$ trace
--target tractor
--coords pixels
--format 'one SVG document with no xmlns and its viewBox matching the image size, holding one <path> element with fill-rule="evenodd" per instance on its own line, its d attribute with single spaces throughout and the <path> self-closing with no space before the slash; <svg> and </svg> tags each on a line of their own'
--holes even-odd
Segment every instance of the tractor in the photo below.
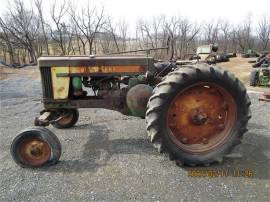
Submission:
<svg viewBox="0 0 270 202">
<path fill-rule="evenodd" d="M 202 62 L 206 62 L 208 64 L 215 64 L 216 62 L 216 53 L 218 49 L 218 45 L 216 44 L 211 44 L 207 45 L 204 45 L 197 47 L 195 58 L 193 55 L 194 59 L 198 59 Z"/>
<path fill-rule="evenodd" d="M 51 125 L 59 129 L 73 127 L 79 120 L 79 108 L 102 108 L 118 111 L 127 116 L 135 116 L 145 119 L 148 138 L 158 152 L 166 152 L 171 160 L 175 161 L 177 165 L 196 166 L 200 165 L 207 166 L 215 162 L 222 162 L 224 156 L 231 152 L 234 147 L 241 142 L 241 138 L 247 130 L 248 121 L 251 117 L 250 108 L 251 103 L 244 85 L 232 73 L 201 61 L 194 64 L 178 65 L 175 61 L 159 62 L 146 55 L 118 55 L 92 56 L 50 56 L 38 58 L 38 64 L 41 76 L 41 82 L 43 94 L 42 101 L 44 108 L 34 122 L 34 126 L 19 132 L 12 142 L 10 150 L 14 160 L 20 167 L 34 168 L 52 165 L 57 163 L 61 155 L 61 145 L 56 135 L 45 126 Z"/>
<path fill-rule="evenodd" d="M 270 87 L 270 54 L 267 52 L 266 52 L 260 56 L 257 60 L 255 64 L 253 64 L 253 68 L 255 68 L 251 71 L 250 78 L 250 86 L 257 86 Z"/>
<path fill-rule="evenodd" d="M 250 48 L 248 48 L 244 50 L 244 54 L 243 52 L 241 56 L 243 57 L 241 58 L 248 58 L 259 57 L 260 56 L 259 53 L 254 50 Z"/>
</svg>

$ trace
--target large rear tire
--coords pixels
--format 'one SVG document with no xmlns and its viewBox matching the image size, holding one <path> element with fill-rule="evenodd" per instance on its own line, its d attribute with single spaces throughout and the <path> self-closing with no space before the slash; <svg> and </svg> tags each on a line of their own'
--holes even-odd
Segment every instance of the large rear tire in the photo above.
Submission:
<svg viewBox="0 0 270 202">
<path fill-rule="evenodd" d="M 147 131 L 151 141 L 159 152 L 165 151 L 169 153 L 170 159 L 176 161 L 179 166 L 184 164 L 192 166 L 199 165 L 208 165 L 213 162 L 222 162 L 224 155 L 228 154 L 237 144 L 239 144 L 243 134 L 247 131 L 247 125 L 248 121 L 251 117 L 250 108 L 250 100 L 242 83 L 229 72 L 215 67 L 204 64 L 198 64 L 187 67 L 179 68 L 169 74 L 162 82 L 158 84 L 148 102 L 146 115 Z"/>
</svg>

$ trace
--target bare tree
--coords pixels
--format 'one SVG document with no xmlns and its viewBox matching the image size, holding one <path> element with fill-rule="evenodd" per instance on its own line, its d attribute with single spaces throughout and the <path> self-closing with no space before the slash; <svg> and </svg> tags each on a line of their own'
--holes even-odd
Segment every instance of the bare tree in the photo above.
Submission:
<svg viewBox="0 0 270 202">
<path fill-rule="evenodd" d="M 164 30 L 167 32 L 168 36 L 168 44 L 167 44 L 170 51 L 170 59 L 171 59 L 175 58 L 176 48 L 177 34 L 177 30 L 180 20 L 181 22 L 181 17 L 179 16 L 174 16 L 169 20 L 171 21 L 165 22 L 164 26 Z"/>
<path fill-rule="evenodd" d="M 199 26 L 183 16 L 177 15 L 167 19 L 165 15 L 155 16 L 150 20 L 140 19 L 137 23 L 136 34 L 135 38 L 130 36 L 128 24 L 123 18 L 115 22 L 113 18 L 106 17 L 104 8 L 93 7 L 88 4 L 81 8 L 75 5 L 71 5 L 70 0 L 54 1 L 51 5 L 50 15 L 52 23 L 49 23 L 45 17 L 47 13 L 43 10 L 44 0 L 29 0 L 34 6 L 27 7 L 26 1 L 20 0 L 9 0 L 10 4 L 8 4 L 5 14 L 0 17 L 0 49 L 1 57 L 11 62 L 35 62 L 40 55 L 45 54 L 59 54 L 63 55 L 74 54 L 87 54 L 106 53 L 138 49 L 143 49 L 163 47 L 168 46 L 167 52 L 164 50 L 151 51 L 151 56 L 164 59 L 183 58 L 196 49 L 194 48 L 200 44 L 218 43 L 221 50 L 226 52 L 231 51 L 244 51 L 249 48 L 256 48 L 259 50 L 269 50 L 270 42 L 270 21 L 269 16 L 263 16 L 259 22 L 255 31 L 252 21 L 252 15 L 250 14 L 240 23 L 233 26 L 228 20 L 214 20 L 206 22 Z"/>
<path fill-rule="evenodd" d="M 122 50 L 120 51 L 125 51 L 127 48 L 127 42 L 128 38 L 127 35 L 128 25 L 126 21 L 124 20 L 120 20 L 118 23 L 118 28 L 119 36 L 121 40 L 121 44 L 119 45 L 120 47 L 118 48 Z"/>
<path fill-rule="evenodd" d="M 230 32 L 229 34 L 230 48 L 229 50 L 236 53 L 237 52 L 238 44 L 237 28 L 233 27 Z"/>
<path fill-rule="evenodd" d="M 200 31 L 200 27 L 195 24 L 193 25 L 189 20 L 182 17 L 178 15 L 179 16 L 174 16 L 168 20 L 165 16 L 153 17 L 151 21 L 139 20 L 137 26 L 140 33 L 140 41 L 143 42 L 143 48 L 150 48 L 167 47 L 170 49 L 164 54 L 164 50 L 154 51 L 151 55 L 155 57 L 162 58 L 167 55 L 170 58 L 184 58 L 191 47 L 195 45 L 195 41 Z"/>
<path fill-rule="evenodd" d="M 179 24 L 178 27 L 177 46 L 177 56 L 180 58 L 185 58 L 186 54 L 187 55 L 190 48 L 192 44 L 196 38 L 200 31 L 200 27 L 196 24 L 192 25 L 192 23 L 187 19 L 182 19 Z"/>
<path fill-rule="evenodd" d="M 104 41 L 106 41 L 107 45 L 107 49 L 106 52 L 108 53 L 110 51 L 114 52 L 114 50 L 108 50 L 110 46 L 110 43 L 111 39 L 112 39 L 114 43 L 116 48 L 116 52 L 119 52 L 120 51 L 118 43 L 118 39 L 119 37 L 117 35 L 116 26 L 114 25 L 113 24 L 112 20 L 109 16 L 107 20 L 106 26 L 104 26 L 104 30 L 107 32 L 102 35 L 105 36 L 101 39 Z"/>
<path fill-rule="evenodd" d="M 149 22 L 146 21 L 141 19 L 138 23 L 139 28 L 141 32 L 141 36 L 144 44 L 145 46 L 146 44 L 147 48 L 154 48 L 154 43 L 151 33 L 151 27 L 149 23 Z"/>
<path fill-rule="evenodd" d="M 219 20 L 216 22 L 215 23 L 213 19 L 212 21 L 205 24 L 205 29 L 204 27 L 205 33 L 205 39 L 208 44 L 212 44 L 217 43 L 219 34 L 220 24 L 220 20 Z"/>
<path fill-rule="evenodd" d="M 257 30 L 257 34 L 259 39 L 261 43 L 261 46 L 262 50 L 269 50 L 270 33 L 270 18 L 266 16 L 263 16 L 259 22 L 259 26 Z"/>
<path fill-rule="evenodd" d="M 55 31 L 50 25 L 50 34 L 52 38 L 56 43 L 60 49 L 61 55 L 65 55 L 70 53 L 72 42 L 73 36 L 74 36 L 72 28 L 73 27 L 69 24 L 65 23 L 65 18 L 70 5 L 65 2 L 67 1 L 63 1 L 59 6 L 59 10 L 57 7 L 56 0 L 55 0 L 53 4 L 52 3 L 51 13 L 51 17 L 53 21 L 56 28 Z"/>
<path fill-rule="evenodd" d="M 89 47 L 89 54 L 93 54 L 94 44 L 94 42 L 98 33 L 99 33 L 105 24 L 106 23 L 104 14 L 104 10 L 103 6 L 100 12 L 98 12 L 96 8 L 91 8 L 89 4 L 90 3 L 88 3 L 86 8 L 82 8 L 81 12 L 77 13 L 75 9 L 70 12 L 72 18 L 77 27 L 80 31 L 83 36 L 85 37 Z"/>
<path fill-rule="evenodd" d="M 10 4 L 8 9 L 6 23 L 10 26 L 6 26 L 7 29 L 9 33 L 16 41 L 27 49 L 27 50 L 29 54 L 30 62 L 34 62 L 34 64 L 37 60 L 37 40 L 39 33 L 39 21 L 32 8 L 28 9 L 25 6 L 23 1 L 21 0 L 14 0 L 13 4 Z"/>
<path fill-rule="evenodd" d="M 5 62 L 6 60 L 6 52 L 8 53 L 9 57 L 9 61 L 10 63 L 14 63 L 15 62 L 14 49 L 11 41 L 11 37 L 8 31 L 8 27 L 7 26 L 1 17 L 0 18 L 0 31 L 1 29 L 0 38 L 1 46 L 5 56 Z"/>
<path fill-rule="evenodd" d="M 230 31 L 230 25 L 228 21 L 226 20 L 222 20 L 224 21 L 220 21 L 220 29 L 222 36 L 219 38 L 221 38 L 220 42 L 222 43 L 219 43 L 219 47 L 221 47 L 224 52 L 227 52 L 228 50 L 229 41 Z"/>
<path fill-rule="evenodd" d="M 238 43 L 240 47 L 242 52 L 246 50 L 245 49 L 249 48 L 253 48 L 254 44 L 254 40 L 252 36 L 252 18 L 251 14 L 248 14 L 246 18 L 242 24 L 244 25 L 238 27 L 237 33 Z"/>
<path fill-rule="evenodd" d="M 38 13 L 41 26 L 42 32 L 43 37 L 42 37 L 44 41 L 46 50 L 46 54 L 49 55 L 50 55 L 49 47 L 48 43 L 48 39 L 47 34 L 45 27 L 46 25 L 43 14 L 42 1 L 43 0 L 34 0 L 34 2 L 36 6 Z"/>
</svg>

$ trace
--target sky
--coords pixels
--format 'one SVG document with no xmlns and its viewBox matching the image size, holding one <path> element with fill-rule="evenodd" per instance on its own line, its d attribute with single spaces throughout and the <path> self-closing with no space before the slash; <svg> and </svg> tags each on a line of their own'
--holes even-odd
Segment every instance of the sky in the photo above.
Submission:
<svg viewBox="0 0 270 202">
<path fill-rule="evenodd" d="M 85 6 L 88 2 L 94 6 L 100 7 L 102 4 L 105 9 L 105 13 L 110 15 L 114 20 L 125 19 L 128 23 L 130 27 L 135 27 L 137 19 L 141 18 L 146 19 L 151 19 L 152 16 L 157 16 L 161 14 L 164 14 L 169 17 L 173 15 L 180 15 L 185 17 L 194 22 L 200 23 L 205 21 L 209 21 L 215 19 L 224 19 L 236 24 L 244 20 L 246 16 L 250 13 L 252 14 L 253 23 L 256 25 L 263 14 L 270 17 L 269 7 L 270 9 L 270 0 L 198 0 L 72 0 L 76 6 Z M 54 0 L 43 0 L 43 4 L 45 17 L 49 18 L 50 6 Z M 5 6 L 8 0 L 0 0 L 0 16 L 2 17 L 5 11 Z M 24 0 L 27 6 L 31 6 L 30 0 Z M 63 1 L 65 0 L 57 0 L 57 2 Z"/>
</svg>

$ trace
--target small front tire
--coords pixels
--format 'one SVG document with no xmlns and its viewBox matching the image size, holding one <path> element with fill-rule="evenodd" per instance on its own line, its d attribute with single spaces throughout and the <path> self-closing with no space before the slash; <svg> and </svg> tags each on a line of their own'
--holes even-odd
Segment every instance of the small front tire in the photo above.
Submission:
<svg viewBox="0 0 270 202">
<path fill-rule="evenodd" d="M 61 119 L 57 121 L 52 124 L 55 128 L 61 129 L 70 128 L 74 126 L 77 122 L 79 117 L 79 113 L 78 109 L 68 109 L 63 112 L 63 118 L 61 118 Z"/>
<path fill-rule="evenodd" d="M 40 167 L 49 166 L 57 163 L 61 155 L 61 144 L 59 140 L 56 135 L 46 128 L 42 127 L 30 127 L 20 132 L 14 139 L 11 145 L 10 151 L 13 159 L 20 167 L 31 168 L 36 168 Z"/>
</svg>

